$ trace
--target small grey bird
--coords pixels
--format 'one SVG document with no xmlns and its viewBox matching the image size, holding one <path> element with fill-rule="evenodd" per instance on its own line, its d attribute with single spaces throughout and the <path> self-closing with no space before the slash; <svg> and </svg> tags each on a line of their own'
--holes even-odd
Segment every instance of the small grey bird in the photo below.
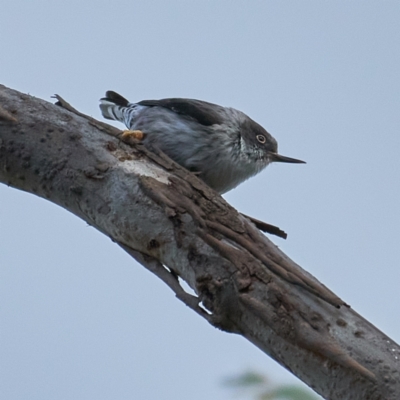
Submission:
<svg viewBox="0 0 400 400">
<path fill-rule="evenodd" d="M 265 129 L 242 112 L 232 108 L 225 107 L 199 100 L 179 98 L 173 98 L 158 100 L 146 100 L 135 103 L 131 103 L 120 95 L 112 91 L 106 91 L 106 97 L 101 99 L 100 109 L 105 118 L 123 122 L 129 130 L 138 130 L 143 132 L 143 144 L 160 149 L 172 159 L 190 171 L 194 172 L 208 185 L 221 194 L 225 193 L 261 171 L 271 162 L 304 163 L 303 161 L 283 156 L 277 153 L 277 142 Z"/>
</svg>

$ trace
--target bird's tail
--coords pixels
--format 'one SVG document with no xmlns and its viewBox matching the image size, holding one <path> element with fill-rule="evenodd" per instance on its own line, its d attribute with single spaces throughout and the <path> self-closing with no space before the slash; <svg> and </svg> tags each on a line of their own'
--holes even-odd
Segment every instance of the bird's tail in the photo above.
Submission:
<svg viewBox="0 0 400 400">
<path fill-rule="evenodd" d="M 113 91 L 107 91 L 105 97 L 100 99 L 100 108 L 103 116 L 107 119 L 120 121 L 125 123 L 124 116 L 124 109 L 129 106 L 129 101 L 122 96 L 117 93 Z"/>
</svg>

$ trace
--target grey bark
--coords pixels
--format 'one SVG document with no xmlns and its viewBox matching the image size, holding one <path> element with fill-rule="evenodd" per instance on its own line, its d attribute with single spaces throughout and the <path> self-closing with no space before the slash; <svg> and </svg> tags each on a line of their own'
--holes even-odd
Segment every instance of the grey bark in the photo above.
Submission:
<svg viewBox="0 0 400 400">
<path fill-rule="evenodd" d="M 175 292 L 176 296 L 214 326 L 226 331 L 242 335 L 302 380 L 326 399 L 387 399 L 396 400 L 400 398 L 399 347 L 396 343 L 355 312 L 333 293 L 285 255 L 247 219 L 240 214 L 195 176 L 177 165 L 163 155 L 150 152 L 139 143 L 123 143 L 119 137 L 120 131 L 106 124 L 0 85 L 0 182 L 42 197 L 68 210 L 109 237 L 143 265 L 158 276 Z M 197 296 L 186 293 L 179 284 L 179 279 L 185 280 Z"/>
</svg>

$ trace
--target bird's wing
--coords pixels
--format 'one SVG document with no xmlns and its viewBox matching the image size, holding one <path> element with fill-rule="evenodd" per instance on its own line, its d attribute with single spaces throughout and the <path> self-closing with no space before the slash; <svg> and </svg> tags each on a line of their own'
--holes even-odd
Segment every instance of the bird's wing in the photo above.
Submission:
<svg viewBox="0 0 400 400">
<path fill-rule="evenodd" d="M 152 107 L 161 107 L 166 108 L 176 113 L 194 120 L 203 125 L 208 126 L 223 123 L 223 112 L 224 108 L 218 105 L 198 100 L 179 98 L 168 98 L 170 99 L 152 100 L 146 100 L 138 102 L 137 104 Z"/>
</svg>

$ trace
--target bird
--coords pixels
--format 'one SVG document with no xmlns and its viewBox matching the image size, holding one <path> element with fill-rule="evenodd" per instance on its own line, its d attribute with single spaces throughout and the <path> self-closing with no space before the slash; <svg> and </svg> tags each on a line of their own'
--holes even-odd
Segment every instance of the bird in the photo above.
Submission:
<svg viewBox="0 0 400 400">
<path fill-rule="evenodd" d="M 241 111 L 230 107 L 226 107 L 200 100 L 181 98 L 169 98 L 158 100 L 145 100 L 133 103 L 114 91 L 107 91 L 104 97 L 100 99 L 100 109 L 104 118 L 119 121 L 125 124 L 129 131 L 139 132 L 143 143 L 146 147 L 159 149 L 176 162 L 188 170 L 193 172 L 209 186 L 220 194 L 230 191 L 249 178 L 257 174 L 270 164 L 274 162 L 295 163 L 305 163 L 304 161 L 280 155 L 277 151 L 278 147 L 276 139 L 260 125 Z"/>
</svg>

